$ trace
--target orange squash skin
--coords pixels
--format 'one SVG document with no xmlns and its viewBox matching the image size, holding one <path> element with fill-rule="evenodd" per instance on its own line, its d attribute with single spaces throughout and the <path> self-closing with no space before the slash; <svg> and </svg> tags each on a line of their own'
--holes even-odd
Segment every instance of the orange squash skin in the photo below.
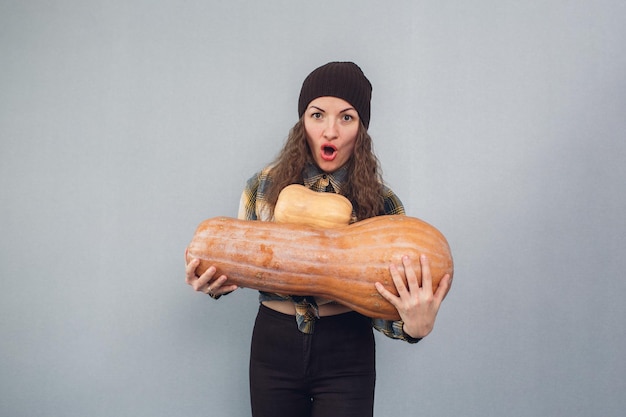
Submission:
<svg viewBox="0 0 626 417">
<path fill-rule="evenodd" d="M 187 262 L 196 257 L 201 261 L 195 273 L 201 274 L 212 265 L 216 267 L 216 276 L 224 274 L 229 278 L 226 283 L 273 293 L 300 295 L 310 295 L 334 300 L 366 316 L 394 320 L 400 319 L 397 309 L 379 294 L 373 283 L 380 282 L 391 292 L 398 295 L 389 270 L 390 263 L 402 268 L 401 256 L 409 256 L 421 282 L 419 255 L 423 253 L 429 258 L 434 291 L 445 274 L 454 275 L 453 260 L 447 240 L 436 228 L 417 218 L 401 215 L 388 215 L 375 217 L 337 228 L 322 228 L 298 224 L 242 220 L 226 217 L 218 217 L 206 220 L 199 225 L 187 249 Z"/>
<path fill-rule="evenodd" d="M 317 192 L 298 184 L 291 184 L 281 191 L 274 210 L 274 221 L 281 223 L 292 223 L 307 224 L 311 226 L 324 227 L 328 228 L 333 227 L 341 227 L 350 223 L 353 209 L 351 202 L 345 197 L 339 194 L 323 192 Z"/>
</svg>

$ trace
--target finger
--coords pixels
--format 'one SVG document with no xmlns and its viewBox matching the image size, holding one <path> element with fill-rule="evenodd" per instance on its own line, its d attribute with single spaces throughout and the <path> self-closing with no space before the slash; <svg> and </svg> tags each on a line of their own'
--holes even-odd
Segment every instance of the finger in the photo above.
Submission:
<svg viewBox="0 0 626 417">
<path fill-rule="evenodd" d="M 390 264 L 389 268 L 394 284 L 401 298 L 403 294 L 408 294 L 408 290 L 405 284 L 403 277 L 395 264 Z"/>
<path fill-rule="evenodd" d="M 414 293 L 419 289 L 419 282 L 416 274 L 414 269 L 411 264 L 411 259 L 407 256 L 403 256 L 402 260 L 409 291 L 409 292 Z"/>
<path fill-rule="evenodd" d="M 196 291 L 200 291 L 205 292 L 206 288 L 213 277 L 216 271 L 215 266 L 210 266 L 207 270 L 194 281 L 193 281 L 191 285 Z"/>
<path fill-rule="evenodd" d="M 444 300 L 448 293 L 451 288 L 452 282 L 452 278 L 450 274 L 446 274 L 441 280 L 435 293 L 434 296 L 439 305 Z"/>
<path fill-rule="evenodd" d="M 233 284 L 229 285 L 220 287 L 220 295 L 232 292 L 239 288 L 237 285 Z"/>
<path fill-rule="evenodd" d="M 421 271 L 422 285 L 422 289 L 432 294 L 432 278 L 431 274 L 429 260 L 423 253 L 420 257 Z"/>
<path fill-rule="evenodd" d="M 207 284 L 207 287 L 208 293 L 216 295 L 223 285 L 227 278 L 225 275 L 221 275 L 221 276 L 211 282 L 210 280 Z"/>
<path fill-rule="evenodd" d="M 380 282 L 375 282 L 375 286 L 381 296 L 391 303 L 397 310 L 400 306 L 400 298 L 396 296 L 385 288 Z"/>
<path fill-rule="evenodd" d="M 209 285 L 210 291 L 213 295 L 222 295 L 236 290 L 239 287 L 235 284 L 224 285 L 227 280 L 227 275 L 222 275 L 215 280 Z"/>
<path fill-rule="evenodd" d="M 197 267 L 199 264 L 199 259 L 195 258 L 194 257 L 186 266 L 186 283 L 190 285 L 191 285 L 193 281 L 197 278 L 195 271 Z"/>
</svg>

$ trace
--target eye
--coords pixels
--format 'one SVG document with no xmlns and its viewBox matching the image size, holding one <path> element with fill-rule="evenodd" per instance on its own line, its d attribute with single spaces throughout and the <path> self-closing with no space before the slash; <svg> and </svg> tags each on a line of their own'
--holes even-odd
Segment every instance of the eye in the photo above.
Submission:
<svg viewBox="0 0 626 417">
<path fill-rule="evenodd" d="M 355 119 L 354 118 L 352 115 L 348 114 L 344 114 L 343 116 L 342 114 L 342 121 L 347 122 L 349 122 Z"/>
<path fill-rule="evenodd" d="M 311 113 L 311 118 L 316 119 L 321 119 L 322 117 L 322 113 L 320 112 L 313 112 L 315 113 Z"/>
</svg>

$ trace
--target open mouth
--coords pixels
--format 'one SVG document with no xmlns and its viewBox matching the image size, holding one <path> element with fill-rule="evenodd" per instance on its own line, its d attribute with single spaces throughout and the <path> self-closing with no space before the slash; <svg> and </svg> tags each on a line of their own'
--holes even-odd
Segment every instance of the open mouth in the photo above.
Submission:
<svg viewBox="0 0 626 417">
<path fill-rule="evenodd" d="M 325 160 L 330 161 L 334 160 L 337 154 L 337 150 L 335 146 L 331 144 L 323 144 L 321 148 L 321 157 Z"/>
</svg>

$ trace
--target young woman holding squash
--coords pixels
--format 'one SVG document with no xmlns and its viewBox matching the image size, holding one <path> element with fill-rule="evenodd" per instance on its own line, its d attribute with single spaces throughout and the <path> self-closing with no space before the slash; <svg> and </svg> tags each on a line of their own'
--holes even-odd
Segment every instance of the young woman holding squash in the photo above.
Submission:
<svg viewBox="0 0 626 417">
<path fill-rule="evenodd" d="M 378 292 L 397 309 L 400 319 L 395 321 L 368 318 L 339 303 L 314 297 L 259 292 L 260 306 L 252 337 L 250 368 L 250 385 L 252 412 L 253 417 L 273 417 L 372 416 L 375 380 L 375 349 L 372 327 L 389 337 L 415 343 L 430 333 L 433 328 L 438 310 L 451 285 L 451 275 L 444 275 L 434 293 L 428 259 L 422 255 L 415 269 L 406 255 L 400 265 L 390 265 L 389 270 L 397 290 L 398 296 L 376 283 Z M 358 66 L 350 62 L 331 62 L 314 70 L 303 82 L 298 104 L 299 120 L 291 130 L 288 138 L 276 161 L 249 179 L 241 198 L 239 219 L 273 221 L 280 191 L 292 184 L 300 184 L 313 191 L 336 193 L 346 197 L 352 205 L 351 222 L 382 215 L 401 215 L 405 213 L 401 201 L 382 181 L 377 157 L 372 150 L 372 141 L 367 131 L 370 119 L 371 84 Z M 236 285 L 228 284 L 228 276 L 216 274 L 216 267 L 210 267 L 198 276 L 196 272 L 200 260 L 192 259 L 186 266 L 186 280 L 194 289 L 205 293 L 216 299 L 237 289 Z M 307 208 L 306 216 L 315 217 L 315 204 Z M 331 223 L 336 220 L 327 217 L 323 220 Z M 420 281 L 416 270 L 422 271 Z"/>
</svg>

